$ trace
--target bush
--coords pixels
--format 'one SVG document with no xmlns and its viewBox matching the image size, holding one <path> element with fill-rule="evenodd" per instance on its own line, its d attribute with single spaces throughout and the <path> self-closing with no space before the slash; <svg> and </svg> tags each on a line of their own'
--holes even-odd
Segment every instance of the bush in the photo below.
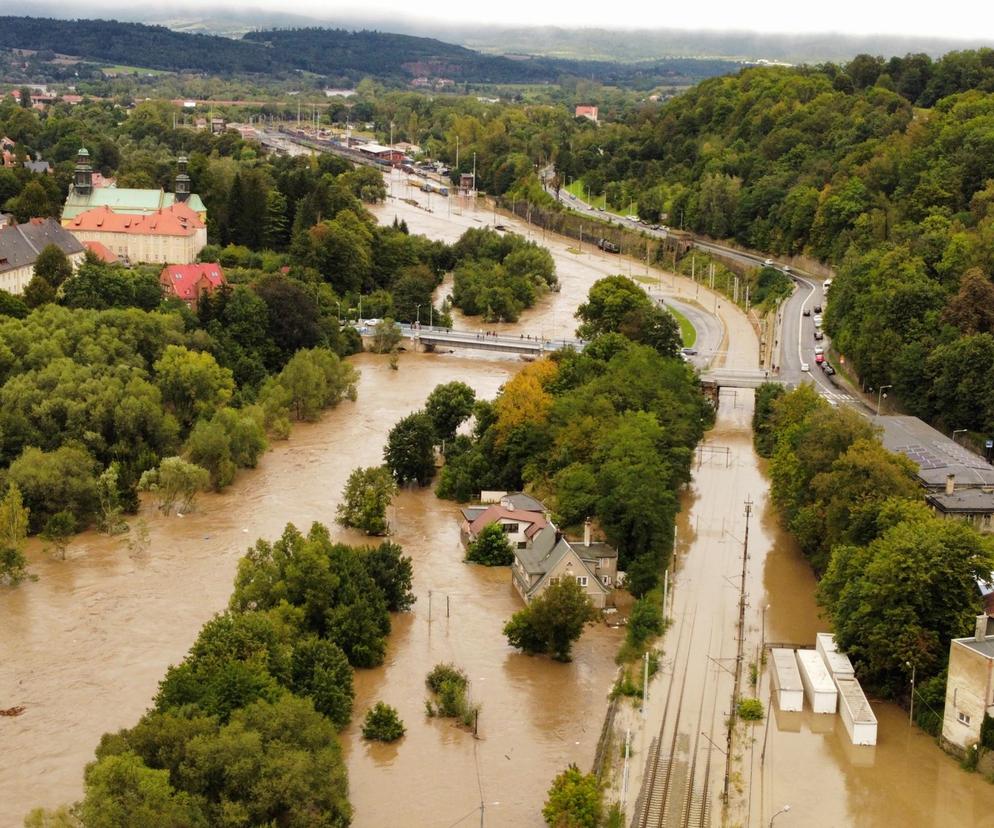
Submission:
<svg viewBox="0 0 994 828">
<path fill-rule="evenodd" d="M 435 703 L 426 699 L 426 714 L 430 717 L 456 718 L 466 727 L 471 726 L 479 710 L 479 705 L 471 705 L 467 697 L 468 679 L 463 671 L 448 663 L 440 663 L 427 675 L 426 684 L 436 695 Z"/>
<path fill-rule="evenodd" d="M 764 712 L 762 703 L 759 699 L 753 698 L 744 698 L 739 701 L 737 707 L 738 717 L 745 721 L 762 721 L 764 717 Z"/>
<path fill-rule="evenodd" d="M 400 718 L 396 709 L 380 701 L 367 712 L 362 729 L 363 739 L 386 742 L 392 742 L 398 740 L 405 734 L 406 730 Z"/>
<path fill-rule="evenodd" d="M 501 526 L 495 522 L 485 527 L 480 533 L 476 540 L 470 544 L 467 553 L 466 560 L 488 566 L 510 566 L 514 560 L 514 552 Z"/>
<path fill-rule="evenodd" d="M 660 635 L 663 631 L 664 625 L 661 606 L 653 597 L 647 596 L 636 601 L 633 607 L 627 630 L 628 643 L 633 647 L 640 648 L 652 637 Z"/>
</svg>

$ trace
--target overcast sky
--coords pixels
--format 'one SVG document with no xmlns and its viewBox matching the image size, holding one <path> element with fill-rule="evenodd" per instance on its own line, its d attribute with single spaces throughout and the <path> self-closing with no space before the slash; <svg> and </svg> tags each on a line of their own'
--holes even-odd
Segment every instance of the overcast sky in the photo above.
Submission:
<svg viewBox="0 0 994 828">
<path fill-rule="evenodd" d="M 410 19 L 433 19 L 442 22 L 469 22 L 536 25 L 552 24 L 567 28 L 582 26 L 620 28 L 666 28 L 768 31 L 773 32 L 841 32 L 851 34 L 887 34 L 969 38 L 990 37 L 994 47 L 994 4 L 980 0 L 954 0 L 942 3 L 907 0 L 887 3 L 880 0 L 830 0 L 816 3 L 803 0 L 715 0 L 699 3 L 676 3 L 659 0 L 623 0 L 613 3 L 570 0 L 500 0 L 476 3 L 465 0 L 430 0 L 419 4 L 404 0 L 295 0 L 291 4 L 281 0 L 204 0 L 199 7 L 221 6 L 239 8 L 254 7 L 318 17 L 398 15 Z M 158 8 L 168 8 L 170 2 L 159 4 Z M 30 0 L 20 6 L 31 6 Z"/>
</svg>

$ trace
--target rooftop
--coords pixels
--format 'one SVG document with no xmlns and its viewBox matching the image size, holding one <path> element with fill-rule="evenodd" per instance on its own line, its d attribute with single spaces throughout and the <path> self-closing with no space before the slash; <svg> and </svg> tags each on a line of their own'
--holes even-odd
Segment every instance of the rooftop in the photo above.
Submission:
<svg viewBox="0 0 994 828">
<path fill-rule="evenodd" d="M 954 639 L 954 642 L 978 653 L 989 659 L 994 659 L 994 636 L 985 636 L 984 640 L 978 642 L 974 636 L 964 638 Z"/>
<path fill-rule="evenodd" d="M 970 452 L 921 420 L 915 417 L 900 415 L 876 417 L 875 423 L 883 428 L 882 441 L 886 449 L 906 455 L 919 467 L 918 478 L 926 488 L 941 489 L 945 487 L 947 475 L 954 474 L 956 487 L 969 487 L 994 486 L 994 468 L 982 458 Z"/>
<path fill-rule="evenodd" d="M 803 687 L 795 656 L 794 650 L 785 648 L 772 648 L 771 653 L 775 672 L 780 689 L 788 691 L 801 691 Z"/>
<path fill-rule="evenodd" d="M 52 243 L 68 255 L 81 253 L 85 250 L 79 241 L 53 219 L 49 218 L 37 218 L 23 224 L 11 225 L 0 228 L 0 273 L 17 269 L 34 263 L 40 252 Z"/>
<path fill-rule="evenodd" d="M 96 186 L 87 194 L 79 194 L 71 185 L 63 211 L 63 221 L 75 219 L 79 214 L 95 208 L 107 207 L 118 213 L 143 214 L 170 207 L 175 203 L 175 195 L 159 189 L 120 188 L 112 186 Z M 185 203 L 194 213 L 204 213 L 206 209 L 198 194 L 191 194 Z"/>
<path fill-rule="evenodd" d="M 205 281 L 209 286 L 208 290 L 213 291 L 226 283 L 222 268 L 219 263 L 200 263 L 187 265 L 170 265 L 164 268 L 160 275 L 160 283 L 167 287 L 179 298 L 185 300 L 196 300 Z"/>
<path fill-rule="evenodd" d="M 979 488 L 961 489 L 957 488 L 952 494 L 947 494 L 943 491 L 929 494 L 926 499 L 929 503 L 945 513 L 978 513 L 983 514 L 994 513 L 994 491 L 986 491 Z"/>
<path fill-rule="evenodd" d="M 835 682 L 838 692 L 848 707 L 852 715 L 853 722 L 857 724 L 875 724 L 877 720 L 866 698 L 858 681 L 854 679 L 842 678 L 837 678 Z"/>
<path fill-rule="evenodd" d="M 205 227 L 198 214 L 183 203 L 177 203 L 165 208 L 139 215 L 118 212 L 107 206 L 92 209 L 78 214 L 69 222 L 67 229 L 74 231 L 102 232 L 143 235 L 190 236 Z"/>
</svg>

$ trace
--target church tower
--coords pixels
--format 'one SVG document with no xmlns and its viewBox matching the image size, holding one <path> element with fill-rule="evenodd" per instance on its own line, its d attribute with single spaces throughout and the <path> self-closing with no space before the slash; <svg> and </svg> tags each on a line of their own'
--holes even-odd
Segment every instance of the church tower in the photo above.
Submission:
<svg viewBox="0 0 994 828">
<path fill-rule="evenodd" d="M 81 147 L 78 152 L 73 181 L 74 189 L 77 194 L 86 196 L 91 193 L 93 188 L 92 181 L 92 168 L 90 164 L 89 153 L 85 147 Z"/>
<path fill-rule="evenodd" d="M 191 186 L 191 180 L 187 172 L 188 159 L 184 156 L 178 157 L 178 172 L 175 183 L 175 200 L 178 202 L 185 202 L 189 199 Z"/>
</svg>

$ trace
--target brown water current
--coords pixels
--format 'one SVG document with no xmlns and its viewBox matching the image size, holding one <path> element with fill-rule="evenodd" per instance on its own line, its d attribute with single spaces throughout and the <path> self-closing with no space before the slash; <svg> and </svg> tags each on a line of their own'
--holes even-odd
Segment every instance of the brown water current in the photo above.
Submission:
<svg viewBox="0 0 994 828">
<path fill-rule="evenodd" d="M 388 430 L 402 416 L 419 407 L 435 384 L 460 378 L 488 398 L 523 364 L 511 358 L 464 354 L 403 354 L 396 372 L 380 357 L 362 354 L 353 360 L 362 373 L 357 403 L 346 402 L 315 424 L 298 426 L 222 495 L 204 495 L 194 514 L 166 518 L 145 507 L 153 542 L 145 556 L 131 558 L 122 540 L 87 533 L 74 540 L 66 562 L 53 560 L 33 544 L 28 555 L 38 580 L 0 593 L 0 706 L 25 705 L 23 716 L 0 719 L 0 828 L 16 826 L 35 805 L 53 806 L 81 796 L 83 768 L 102 733 L 132 725 L 149 705 L 166 667 L 182 659 L 204 621 L 227 604 L 238 559 L 257 537 L 274 538 L 289 521 L 305 529 L 314 519 L 330 525 L 338 539 L 362 544 L 367 539 L 333 526 L 335 508 L 347 475 L 356 466 L 378 463 Z M 519 605 L 504 568 L 490 570 L 461 563 L 456 507 L 427 490 L 401 492 L 390 511 L 396 539 L 414 560 L 415 609 L 395 617 L 385 665 L 356 673 L 355 723 L 343 733 L 356 826 L 445 826 L 478 824 L 481 799 L 487 826 L 537 826 L 549 780 L 570 761 L 589 768 L 604 714 L 620 632 L 598 625 L 583 635 L 568 666 L 521 655 L 508 648 L 500 630 Z M 813 576 L 767 503 L 768 484 L 751 445 L 752 392 L 724 393 L 718 419 L 705 441 L 723 452 L 702 453 L 679 517 L 671 628 L 645 719 L 627 702 L 619 709 L 618 728 L 633 727 L 635 752 L 627 800 L 630 818 L 651 736 L 659 731 L 669 687 L 674 686 L 668 719 L 678 767 L 699 769 L 693 785 L 709 791 L 713 825 L 719 825 L 724 756 L 697 734 L 702 731 L 721 747 L 731 685 L 727 659 L 734 657 L 744 500 L 752 497 L 745 662 L 756 659 L 764 606 L 766 641 L 810 642 L 825 625 L 818 620 Z M 877 748 L 853 749 L 837 720 L 803 714 L 771 720 L 765 760 L 761 763 L 762 727 L 753 729 L 758 741 L 737 741 L 728 824 L 764 826 L 783 803 L 793 805 L 776 826 L 980 826 L 994 823 L 994 786 L 959 769 L 893 705 L 875 704 L 881 731 Z M 556 257 L 562 291 L 546 295 L 515 324 L 487 325 L 487 329 L 546 336 L 573 335 L 575 309 L 597 277 L 642 266 L 531 231 Z M 472 699 L 482 705 L 479 739 L 447 722 L 424 717 L 424 675 L 438 661 L 454 661 L 468 672 Z M 405 218 L 412 231 L 452 241 L 468 227 L 495 223 L 491 212 L 433 198 L 433 214 L 396 200 L 375 210 L 381 222 Z M 368 745 L 358 738 L 358 723 L 368 706 L 381 699 L 397 707 L 409 730 L 396 746 Z M 756 335 L 740 313 L 721 305 L 728 352 L 718 357 L 732 368 L 757 365 Z M 716 307 L 707 290 L 668 275 L 655 290 Z M 522 223 L 500 217 L 501 222 L 528 234 Z M 769 678 L 763 675 L 759 696 L 768 697 Z"/>
</svg>

